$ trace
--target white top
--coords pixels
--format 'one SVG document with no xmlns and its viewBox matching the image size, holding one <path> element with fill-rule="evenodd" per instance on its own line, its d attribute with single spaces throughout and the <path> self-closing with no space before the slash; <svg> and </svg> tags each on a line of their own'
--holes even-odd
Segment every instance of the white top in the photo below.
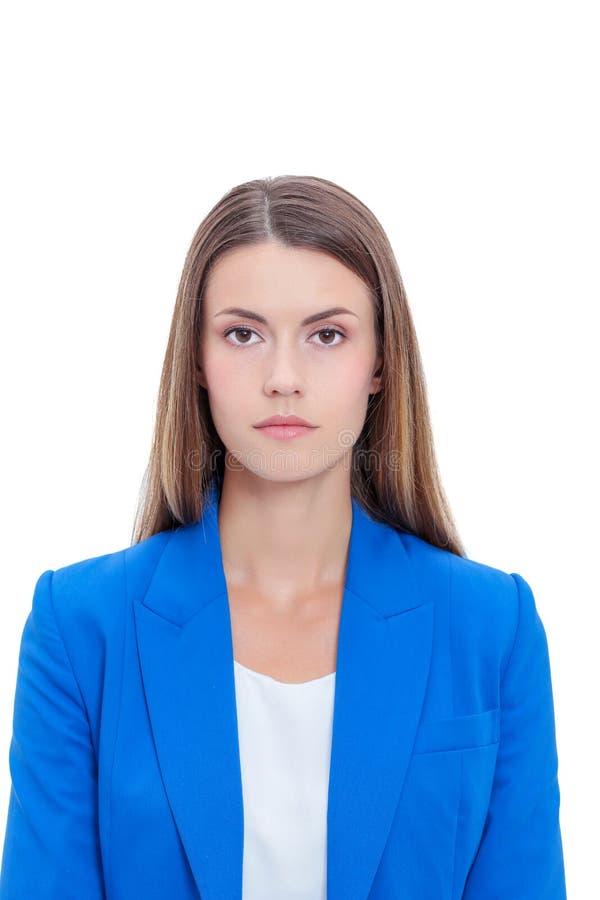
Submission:
<svg viewBox="0 0 600 900">
<path fill-rule="evenodd" d="M 234 659 L 234 666 L 244 813 L 243 900 L 326 900 L 327 809 L 332 728 L 335 672 L 306 682 L 287 683 L 247 668 Z"/>
</svg>

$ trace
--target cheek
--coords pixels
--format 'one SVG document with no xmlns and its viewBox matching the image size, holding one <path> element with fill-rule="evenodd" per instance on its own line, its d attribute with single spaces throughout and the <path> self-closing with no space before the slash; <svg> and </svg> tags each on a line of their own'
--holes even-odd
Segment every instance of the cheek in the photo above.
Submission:
<svg viewBox="0 0 600 900">
<path fill-rule="evenodd" d="M 346 366 L 327 382 L 318 393 L 321 397 L 320 409 L 328 414 L 323 418 L 326 423 L 327 441 L 333 445 L 348 448 L 350 444 L 356 442 L 364 425 L 367 409 L 371 383 L 370 370 L 363 360 L 356 360 L 353 364 Z"/>
<path fill-rule="evenodd" d="M 204 371 L 210 397 L 221 398 L 225 403 L 231 396 L 232 392 L 237 391 L 244 382 L 244 378 L 239 366 L 230 358 L 230 354 L 226 355 L 217 351 L 205 353 L 204 362 Z"/>
<path fill-rule="evenodd" d="M 362 400 L 366 403 L 371 385 L 371 357 L 367 348 L 352 354 L 337 354 L 331 350 L 331 364 L 308 366 L 303 375 L 307 397 L 323 400 L 330 399 L 340 411 L 356 409 L 356 404 Z M 239 353 L 239 360 L 227 349 L 209 346 L 204 354 L 203 367 L 211 399 L 223 406 L 235 405 L 242 393 L 246 393 L 256 377 L 260 385 L 261 372 L 258 363 Z"/>
<path fill-rule="evenodd" d="M 367 398 L 371 384 L 371 376 L 370 361 L 361 355 L 348 360 L 346 365 L 332 372 L 332 378 L 328 385 L 330 392 L 335 393 L 338 397 L 343 396 L 345 406 L 354 406 L 362 398 Z"/>
</svg>

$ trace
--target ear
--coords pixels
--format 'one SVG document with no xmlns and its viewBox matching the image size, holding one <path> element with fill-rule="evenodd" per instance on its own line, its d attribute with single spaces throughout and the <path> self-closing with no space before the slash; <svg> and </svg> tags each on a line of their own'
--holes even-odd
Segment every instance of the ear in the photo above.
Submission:
<svg viewBox="0 0 600 900">
<path fill-rule="evenodd" d="M 206 389 L 207 387 L 206 381 L 203 370 L 200 364 L 201 363 L 197 363 L 196 368 L 196 383 Z"/>
<path fill-rule="evenodd" d="M 374 368 L 369 395 L 377 393 L 381 390 L 382 384 L 383 359 L 380 354 L 377 358 Z"/>
</svg>

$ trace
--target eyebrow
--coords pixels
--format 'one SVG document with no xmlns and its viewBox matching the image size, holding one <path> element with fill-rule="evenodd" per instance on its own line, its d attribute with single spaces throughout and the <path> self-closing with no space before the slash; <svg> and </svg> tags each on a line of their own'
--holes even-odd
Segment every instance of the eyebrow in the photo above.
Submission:
<svg viewBox="0 0 600 900">
<path fill-rule="evenodd" d="M 352 315 L 358 318 L 357 314 L 348 309 L 341 307 L 335 307 L 310 315 L 301 322 L 301 325 L 308 325 L 339 314 L 347 314 Z M 238 307 L 228 307 L 215 314 L 215 317 L 221 315 L 229 314 L 238 315 L 264 324 L 268 324 L 267 319 L 256 313 L 246 309 Z"/>
</svg>

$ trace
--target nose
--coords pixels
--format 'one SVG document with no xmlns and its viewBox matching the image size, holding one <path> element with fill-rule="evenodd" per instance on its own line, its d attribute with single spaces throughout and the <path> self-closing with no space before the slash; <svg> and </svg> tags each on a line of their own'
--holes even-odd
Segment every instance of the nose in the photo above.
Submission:
<svg viewBox="0 0 600 900">
<path fill-rule="evenodd" d="M 301 394 L 304 390 L 303 379 L 298 367 L 294 362 L 292 353 L 281 346 L 272 357 L 273 361 L 268 374 L 265 379 L 264 390 L 267 395 L 275 393 L 286 395 L 293 394 L 297 392 Z"/>
</svg>

